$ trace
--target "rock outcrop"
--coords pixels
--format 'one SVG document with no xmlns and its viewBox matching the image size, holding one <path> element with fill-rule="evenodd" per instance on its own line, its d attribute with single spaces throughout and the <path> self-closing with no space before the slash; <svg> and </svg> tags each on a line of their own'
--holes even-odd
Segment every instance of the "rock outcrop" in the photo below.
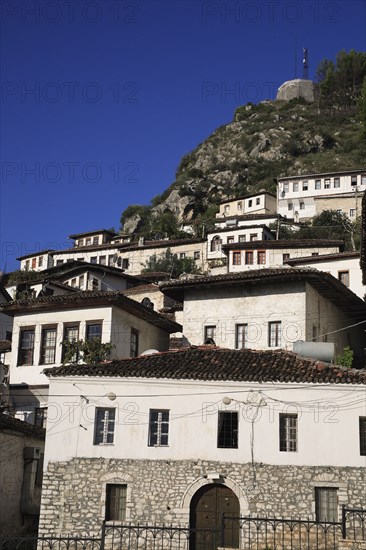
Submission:
<svg viewBox="0 0 366 550">
<path fill-rule="evenodd" d="M 293 80 L 287 81 L 280 86 L 277 93 L 276 100 L 280 100 L 289 101 L 295 98 L 302 98 L 309 102 L 314 102 L 315 98 L 314 89 L 314 82 L 310 80 L 298 79 Z"/>
</svg>

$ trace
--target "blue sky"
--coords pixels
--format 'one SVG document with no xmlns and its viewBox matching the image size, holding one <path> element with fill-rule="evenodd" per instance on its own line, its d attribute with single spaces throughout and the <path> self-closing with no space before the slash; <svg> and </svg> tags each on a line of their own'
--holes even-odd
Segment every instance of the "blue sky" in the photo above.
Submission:
<svg viewBox="0 0 366 550">
<path fill-rule="evenodd" d="M 309 49 L 311 78 L 321 58 L 333 59 L 340 49 L 366 51 L 366 3 L 360 0 L 332 1 L 303 0 L 223 1 L 177 0 L 1 0 L 1 11 L 1 177 L 0 182 L 1 220 L 1 269 L 12 270 L 18 268 L 17 256 L 46 248 L 68 247 L 67 235 L 102 227 L 118 229 L 121 212 L 130 204 L 147 203 L 172 182 L 181 157 L 195 147 L 217 127 L 230 121 L 236 108 L 246 102 L 273 98 L 274 91 L 284 81 L 295 77 L 295 52 L 297 56 L 297 76 L 301 77 L 301 55 L 303 45 Z"/>
</svg>

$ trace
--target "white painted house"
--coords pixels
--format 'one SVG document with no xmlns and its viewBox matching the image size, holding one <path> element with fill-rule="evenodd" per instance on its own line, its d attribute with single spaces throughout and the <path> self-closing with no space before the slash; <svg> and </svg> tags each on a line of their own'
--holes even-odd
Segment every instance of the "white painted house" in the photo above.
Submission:
<svg viewBox="0 0 366 550">
<path fill-rule="evenodd" d="M 294 267 L 311 267 L 330 274 L 341 282 L 363 300 L 366 294 L 366 287 L 362 281 L 362 271 L 360 265 L 360 252 L 342 252 L 334 254 L 327 254 L 314 256 L 291 258 L 286 261 L 287 264 Z"/>
<path fill-rule="evenodd" d="M 323 255 L 335 254 L 344 248 L 343 242 L 339 240 L 319 240 L 315 239 L 307 240 L 287 240 L 268 240 L 233 243 L 229 243 L 222 246 L 222 252 L 227 257 L 226 268 L 227 272 L 232 273 L 243 271 L 250 269 L 281 267 L 290 259 L 306 257 L 319 257 Z"/>
<path fill-rule="evenodd" d="M 277 210 L 279 214 L 285 217 L 295 218 L 295 220 L 310 219 L 325 210 L 334 209 L 342 212 L 352 219 L 356 219 L 361 213 L 361 204 L 362 196 L 366 188 L 366 169 L 348 171 L 298 175 L 278 178 L 277 203 Z"/>
<path fill-rule="evenodd" d="M 50 380 L 50 398 L 57 413 L 47 424 L 44 482 L 39 533 L 57 535 L 80 534 L 97 535 L 104 519 L 108 525 L 115 523 L 189 525 L 194 528 L 220 528 L 222 514 L 296 517 L 320 522 L 340 520 L 342 504 L 359 508 L 366 492 L 365 466 L 366 454 L 366 414 L 365 403 L 366 373 L 300 358 L 291 352 L 218 349 L 212 345 L 118 361 L 96 367 L 82 365 L 46 370 Z M 224 547 L 245 548 L 237 523 L 225 533 Z"/>
<path fill-rule="evenodd" d="M 277 212 L 276 196 L 268 192 L 262 191 L 258 193 L 221 201 L 219 207 L 219 211 L 216 215 L 216 218 L 223 218 L 235 216 L 258 214 L 273 214 Z"/>
<path fill-rule="evenodd" d="M 275 269 L 260 269 L 207 277 L 192 277 L 159 285 L 161 290 L 172 298 L 183 303 L 183 333 L 191 345 L 200 345 L 204 343 L 214 343 L 219 346 L 234 349 L 250 348 L 260 350 L 275 348 L 284 348 L 292 351 L 294 343 L 298 341 L 334 343 L 336 356 L 342 353 L 344 347 L 351 346 L 355 354 L 355 365 L 364 365 L 365 334 L 363 325 L 352 326 L 366 319 L 366 304 L 343 284 L 330 275 L 310 268 L 296 268 L 284 267 Z"/>
<path fill-rule="evenodd" d="M 124 296 L 122 292 L 83 292 L 51 296 L 23 301 L 14 301 L 0 306 L 1 310 L 14 318 L 12 348 L 9 371 L 11 401 L 17 416 L 31 423 L 42 413 L 38 410 L 48 406 L 48 378 L 42 373 L 45 367 L 61 365 L 63 360 L 63 341 L 99 339 L 103 343 L 111 343 L 114 347 L 111 354 L 113 359 L 136 356 L 149 349 L 155 349 L 162 351 L 169 349 L 169 334 L 181 331 L 181 326 L 147 307 Z"/>
</svg>

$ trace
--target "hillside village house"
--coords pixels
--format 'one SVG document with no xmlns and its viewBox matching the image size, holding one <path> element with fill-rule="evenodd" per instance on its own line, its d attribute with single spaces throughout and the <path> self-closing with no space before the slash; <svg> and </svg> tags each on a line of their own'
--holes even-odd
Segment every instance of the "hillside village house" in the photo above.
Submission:
<svg viewBox="0 0 366 550">
<path fill-rule="evenodd" d="M 330 275 L 313 269 L 283 267 L 274 269 L 249 270 L 242 272 L 206 277 L 194 277 L 160 284 L 161 290 L 170 297 L 183 303 L 183 333 L 191 345 L 200 345 L 204 343 L 214 343 L 219 346 L 234 349 L 250 348 L 260 350 L 279 348 L 293 350 L 293 344 L 298 341 L 334 343 L 336 356 L 342 353 L 344 347 L 350 346 L 355 354 L 355 365 L 364 366 L 365 327 L 356 323 L 366 320 L 366 304 L 343 284 Z"/>
<path fill-rule="evenodd" d="M 362 299 L 365 299 L 366 293 L 366 288 L 362 281 L 362 271 L 360 267 L 360 252 L 338 252 L 340 253 L 326 254 L 316 256 L 300 257 L 289 259 L 284 263 L 293 267 L 308 267 L 320 270 L 330 274 L 336 278 L 349 288 L 353 292 Z"/>
<path fill-rule="evenodd" d="M 219 211 L 216 215 L 216 218 L 224 218 L 234 216 L 257 214 L 273 214 L 277 212 L 277 206 L 276 195 L 263 191 L 256 194 L 248 195 L 241 197 L 221 201 L 219 207 Z"/>
<path fill-rule="evenodd" d="M 249 269 L 269 268 L 283 266 L 290 258 L 299 258 L 306 256 L 318 257 L 319 256 L 338 253 L 343 247 L 343 242 L 338 240 L 312 240 L 270 240 L 235 243 L 230 243 L 222 246 L 222 250 L 228 259 L 226 269 L 228 273 L 243 271 Z"/>
<path fill-rule="evenodd" d="M 169 349 L 169 334 L 181 331 L 181 326 L 149 308 L 124 296 L 122 292 L 87 292 L 83 291 L 56 296 L 49 296 L 21 301 L 15 301 L 2 305 L 1 310 L 14 318 L 12 348 L 9 371 L 10 387 L 10 404 L 16 415 L 30 423 L 39 423 L 45 417 L 48 400 L 48 378 L 42 373 L 45 367 L 61 365 L 63 360 L 63 341 L 100 339 L 102 343 L 110 343 L 114 346 L 110 357 L 117 359 L 136 356 L 149 349 L 163 351 Z"/>
<path fill-rule="evenodd" d="M 141 237 L 138 243 L 120 242 L 116 239 L 107 244 L 85 244 L 85 240 L 81 241 L 83 245 L 79 244 L 71 248 L 63 250 L 50 250 L 19 257 L 20 269 L 30 269 L 41 270 L 55 266 L 59 266 L 71 260 L 83 261 L 94 264 L 105 265 L 122 269 L 130 275 L 139 275 L 146 266 L 146 263 L 153 254 L 159 255 L 164 254 L 168 248 L 180 258 L 188 257 L 194 259 L 198 267 L 204 271 L 207 267 L 206 256 L 206 239 L 167 239 L 152 241 L 146 241 Z"/>
<path fill-rule="evenodd" d="M 364 401 L 366 385 L 366 371 L 342 368 L 300 358 L 291 352 L 218 349 L 211 345 L 181 351 L 161 353 L 109 363 L 99 367 L 73 366 L 46 370 L 50 380 L 50 398 L 58 411 L 57 419 L 47 423 L 44 482 L 39 533 L 59 535 L 97 535 L 104 520 L 109 524 L 127 523 L 188 525 L 198 528 L 220 528 L 222 514 L 309 518 L 319 522 L 340 520 L 342 504 L 361 508 L 366 492 L 365 466 L 366 448 L 366 421 Z M 244 541 L 240 541 L 239 525 L 235 523 L 225 531 L 224 547 L 245 548 Z M 192 540 L 191 550 L 202 548 Z"/>
<path fill-rule="evenodd" d="M 36 534 L 37 530 L 40 510 L 44 452 L 45 430 L 39 427 L 30 425 L 0 411 L 0 467 L 1 477 L 0 520 L 0 536 L 27 534 Z"/>
<path fill-rule="evenodd" d="M 277 205 L 277 213 L 283 216 L 298 219 L 310 219 L 325 210 L 333 209 L 344 213 L 350 218 L 354 220 L 361 214 L 361 206 L 362 196 L 366 188 L 366 169 L 338 172 L 282 177 L 277 179 L 278 186 Z"/>
</svg>

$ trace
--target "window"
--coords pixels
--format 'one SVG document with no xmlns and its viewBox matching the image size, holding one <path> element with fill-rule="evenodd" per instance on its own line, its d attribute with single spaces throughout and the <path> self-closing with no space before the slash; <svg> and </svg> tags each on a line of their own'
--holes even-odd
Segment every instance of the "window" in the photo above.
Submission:
<svg viewBox="0 0 366 550">
<path fill-rule="evenodd" d="M 349 271 L 339 271 L 338 273 L 338 277 L 339 281 L 343 283 L 345 286 L 349 287 Z"/>
<path fill-rule="evenodd" d="M 121 522 L 125 521 L 126 517 L 126 505 L 127 485 L 107 484 L 106 487 L 106 504 L 105 517 L 106 521 L 117 521 Z"/>
<path fill-rule="evenodd" d="M 250 241 L 252 242 L 257 240 L 258 238 L 258 234 L 250 234 Z"/>
<path fill-rule="evenodd" d="M 56 345 L 56 326 L 51 328 L 44 328 L 42 331 L 42 341 L 40 359 L 40 364 L 51 364 L 55 363 Z"/>
<path fill-rule="evenodd" d="M 217 444 L 218 448 L 238 448 L 238 412 L 219 411 L 218 416 L 218 437 Z"/>
<path fill-rule="evenodd" d="M 281 322 L 279 321 L 275 321 L 273 322 L 269 322 L 268 327 L 268 335 L 269 333 L 268 343 L 269 347 L 279 347 L 281 344 Z"/>
<path fill-rule="evenodd" d="M 106 256 L 100 256 L 99 259 L 99 264 L 102 265 L 106 265 Z"/>
<path fill-rule="evenodd" d="M 84 262 L 84 257 L 80 257 L 76 259 L 78 260 L 76 261 L 83 262 Z"/>
<path fill-rule="evenodd" d="M 96 278 L 92 278 L 91 281 L 91 287 L 93 291 L 98 291 L 99 289 L 99 280 Z"/>
<path fill-rule="evenodd" d="M 280 451 L 289 452 L 297 452 L 297 427 L 298 419 L 297 414 L 279 414 L 279 424 L 280 446 Z"/>
<path fill-rule="evenodd" d="M 194 258 L 195 260 L 199 260 L 200 258 L 200 251 L 195 251 L 194 254 Z"/>
<path fill-rule="evenodd" d="M 260 198 L 256 198 L 256 205 L 260 205 Z"/>
<path fill-rule="evenodd" d="M 79 277 L 79 283 L 78 285 L 80 289 L 83 289 L 84 287 L 84 275 L 83 275 Z"/>
<path fill-rule="evenodd" d="M 77 242 L 77 246 L 82 247 L 84 245 L 84 241 L 83 239 L 79 239 Z"/>
<path fill-rule="evenodd" d="M 32 258 L 32 269 L 34 269 L 38 266 L 36 265 L 37 263 L 37 258 Z"/>
<path fill-rule="evenodd" d="M 264 251 L 258 251 L 257 254 L 257 264 L 262 265 L 264 265 L 266 262 L 266 252 Z"/>
<path fill-rule="evenodd" d="M 283 256 L 283 263 L 286 263 L 290 258 L 290 254 L 288 253 L 284 253 Z"/>
<path fill-rule="evenodd" d="M 307 191 L 308 189 L 308 181 L 303 181 L 302 185 L 302 189 L 303 191 Z"/>
<path fill-rule="evenodd" d="M 357 176 L 351 176 L 351 184 L 352 186 L 356 186 L 357 184 Z"/>
<path fill-rule="evenodd" d="M 324 180 L 324 189 L 329 189 L 330 187 L 330 179 L 328 178 Z"/>
<path fill-rule="evenodd" d="M 148 446 L 168 446 L 169 419 L 169 410 L 162 410 L 150 409 L 149 420 L 149 433 Z"/>
<path fill-rule="evenodd" d="M 40 427 L 45 428 L 46 426 L 47 412 L 47 407 L 37 407 L 36 409 L 35 407 L 35 412 L 34 425 Z"/>
<path fill-rule="evenodd" d="M 94 236 L 93 239 L 93 245 L 98 245 L 99 243 L 99 238 L 98 236 Z"/>
<path fill-rule="evenodd" d="M 221 251 L 221 240 L 219 236 L 216 236 L 212 239 L 211 244 L 211 252 Z"/>
<path fill-rule="evenodd" d="M 90 257 L 90 263 L 93 264 L 97 264 L 97 257 Z"/>
<path fill-rule="evenodd" d="M 236 344 L 235 342 L 236 349 L 243 349 L 247 347 L 248 339 L 248 324 L 238 324 L 235 326 L 236 332 Z"/>
<path fill-rule="evenodd" d="M 227 236 L 227 244 L 231 244 L 234 243 L 234 238 L 233 236 L 229 236 L 228 238 Z"/>
<path fill-rule="evenodd" d="M 284 183 L 283 186 L 283 192 L 285 193 L 289 192 L 289 183 Z"/>
<path fill-rule="evenodd" d="M 109 255 L 108 258 L 108 264 L 109 266 L 113 266 L 114 264 L 114 255 Z"/>
<path fill-rule="evenodd" d="M 312 255 L 312 257 L 320 256 L 319 255 L 319 253 L 315 252 L 314 251 L 311 255 Z"/>
<path fill-rule="evenodd" d="M 335 177 L 334 180 L 334 188 L 339 188 L 340 186 L 340 179 L 339 177 Z"/>
<path fill-rule="evenodd" d="M 100 323 L 88 323 L 86 327 L 86 338 L 87 340 L 91 340 L 95 338 L 97 338 L 101 341 L 102 329 L 102 324 Z"/>
<path fill-rule="evenodd" d="M 355 217 L 356 213 L 356 210 L 353 208 L 352 207 L 349 211 L 349 217 Z"/>
<path fill-rule="evenodd" d="M 246 235 L 239 235 L 239 242 L 245 242 L 246 240 Z"/>
<path fill-rule="evenodd" d="M 366 417 L 359 417 L 359 435 L 360 451 L 360 455 L 362 456 L 366 456 Z"/>
<path fill-rule="evenodd" d="M 66 341 L 70 342 L 77 341 L 79 338 L 79 325 L 72 325 L 68 326 L 64 326 L 64 335 L 63 340 Z M 70 362 L 77 362 L 78 359 L 77 354 L 74 354 L 72 358 L 71 357 Z M 64 360 L 65 353 L 65 349 L 63 349 L 62 355 Z"/>
<path fill-rule="evenodd" d="M 114 440 L 115 418 L 115 408 L 105 408 L 97 407 L 95 410 L 94 438 L 94 445 L 113 444 Z"/>
<path fill-rule="evenodd" d="M 364 174 L 362 174 L 361 177 L 361 185 L 366 185 L 366 175 Z"/>
<path fill-rule="evenodd" d="M 129 260 L 128 258 L 124 258 L 123 260 L 122 258 L 122 269 L 126 269 L 125 270 L 129 269 Z"/>
<path fill-rule="evenodd" d="M 234 251 L 233 254 L 233 265 L 241 265 L 241 252 L 239 251 Z"/>
<path fill-rule="evenodd" d="M 230 210 L 230 205 L 225 205 L 224 207 L 224 211 L 225 215 L 229 214 Z"/>
<path fill-rule="evenodd" d="M 38 267 L 42 267 L 43 265 L 43 256 L 40 256 L 38 259 Z"/>
<path fill-rule="evenodd" d="M 246 251 L 245 254 L 245 264 L 249 265 L 253 264 L 253 252 L 251 251 Z"/>
<path fill-rule="evenodd" d="M 92 244 L 92 241 L 90 237 L 88 238 L 86 238 L 85 242 L 86 246 L 88 246 Z"/>
<path fill-rule="evenodd" d="M 183 252 L 181 253 L 180 254 L 180 259 L 184 259 L 186 256 L 187 255 Z"/>
<path fill-rule="evenodd" d="M 316 487 L 315 490 L 316 518 L 316 522 L 334 522 L 338 521 L 338 488 L 320 487 Z"/>
<path fill-rule="evenodd" d="M 29 270 L 30 268 L 30 260 L 26 260 L 25 265 L 25 270 Z"/>
<path fill-rule="evenodd" d="M 131 327 L 130 344 L 130 357 L 137 357 L 138 355 L 139 339 L 139 335 L 138 331 L 132 328 Z"/>
<path fill-rule="evenodd" d="M 300 202 L 300 210 L 306 209 L 305 208 L 305 203 L 304 202 Z"/>
<path fill-rule="evenodd" d="M 71 287 L 76 287 L 77 285 L 77 280 L 78 279 L 74 278 L 72 279 L 71 280 Z"/>
<path fill-rule="evenodd" d="M 315 181 L 315 190 L 320 190 L 321 188 L 321 181 L 322 180 L 318 179 L 316 180 Z"/>
<path fill-rule="evenodd" d="M 288 203 L 288 210 L 291 211 L 293 210 L 293 203 Z"/>
<path fill-rule="evenodd" d="M 299 184 L 298 182 L 294 182 L 293 185 L 293 192 L 298 192 L 299 190 Z"/>
<path fill-rule="evenodd" d="M 242 202 L 238 202 L 237 205 L 238 212 L 239 211 L 243 210 L 242 209 Z"/>
<path fill-rule="evenodd" d="M 252 207 L 252 202 L 253 202 L 251 198 L 248 202 L 248 206 L 249 208 Z"/>
<path fill-rule="evenodd" d="M 215 339 L 216 326 L 212 325 L 210 326 L 205 326 L 204 329 L 204 343 L 206 343 L 207 341 L 211 341 L 208 343 L 214 343 Z"/>
<path fill-rule="evenodd" d="M 56 266 L 59 266 L 63 264 L 64 263 L 62 259 L 61 260 L 57 260 L 56 262 Z"/>
</svg>

